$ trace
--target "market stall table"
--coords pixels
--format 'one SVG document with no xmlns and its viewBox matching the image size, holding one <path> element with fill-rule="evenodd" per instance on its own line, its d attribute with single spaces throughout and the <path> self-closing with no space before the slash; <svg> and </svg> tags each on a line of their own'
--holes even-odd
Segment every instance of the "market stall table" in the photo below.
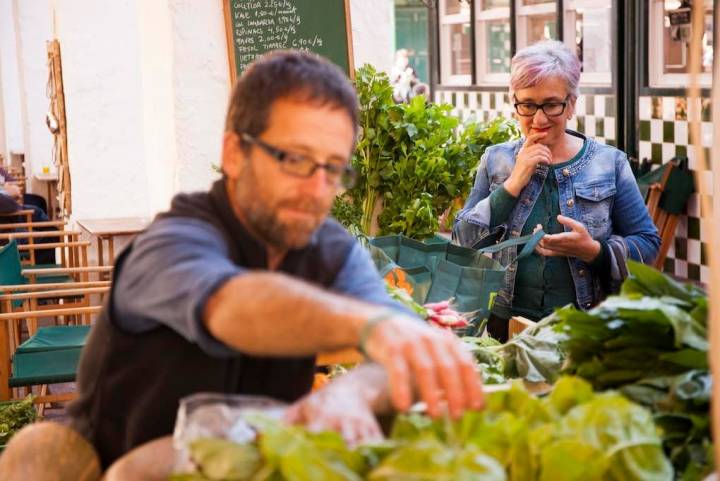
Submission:
<svg viewBox="0 0 720 481">
<path fill-rule="evenodd" d="M 115 257 L 114 244 L 115 237 L 119 236 L 136 235 L 145 229 L 150 224 L 150 219 L 141 217 L 131 217 L 127 218 L 112 218 L 80 220 L 77 221 L 78 225 L 90 235 L 97 238 L 97 243 L 98 265 L 108 265 L 113 262 Z M 102 243 L 107 242 L 107 247 L 108 257 L 106 262 L 104 255 L 105 250 Z"/>
</svg>

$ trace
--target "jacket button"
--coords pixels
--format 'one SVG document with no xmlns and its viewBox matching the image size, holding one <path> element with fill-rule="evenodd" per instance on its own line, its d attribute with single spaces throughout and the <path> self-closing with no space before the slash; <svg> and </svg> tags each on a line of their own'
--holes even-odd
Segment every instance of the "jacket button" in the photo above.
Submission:
<svg viewBox="0 0 720 481">
<path fill-rule="evenodd" d="M 584 277 L 585 275 L 585 271 L 584 269 L 580 269 L 578 272 L 578 273 L 580 277 Z"/>
<path fill-rule="evenodd" d="M 567 206 L 569 207 L 573 207 L 574 205 L 574 201 L 573 199 L 569 199 L 567 202 Z"/>
<path fill-rule="evenodd" d="M 562 171 L 562 174 L 566 177 L 570 176 L 570 172 L 568 168 L 564 168 Z"/>
</svg>

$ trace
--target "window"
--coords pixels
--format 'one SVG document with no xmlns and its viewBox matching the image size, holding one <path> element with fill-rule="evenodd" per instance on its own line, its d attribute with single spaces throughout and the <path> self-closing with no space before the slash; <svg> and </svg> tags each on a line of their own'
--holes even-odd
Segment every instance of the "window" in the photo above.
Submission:
<svg viewBox="0 0 720 481">
<path fill-rule="evenodd" d="M 443 84 L 452 85 L 470 85 L 472 76 L 471 34 L 470 15 L 470 4 L 464 1 L 454 0 L 440 0 L 440 38 L 441 60 L 441 79 Z"/>
<path fill-rule="evenodd" d="M 569 0 L 565 5 L 564 42 L 570 47 L 576 49 L 582 67 L 581 84 L 586 85 L 609 86 L 611 82 L 612 37 L 611 22 L 611 0 Z"/>
<path fill-rule="evenodd" d="M 560 39 L 577 52 L 582 67 L 581 86 L 607 88 L 612 86 L 613 60 L 613 40 L 615 33 L 613 26 L 613 0 L 496 0 L 438 0 L 441 84 L 449 86 L 470 85 L 473 77 L 477 85 L 492 87 L 506 87 L 509 82 L 513 45 L 518 50 L 543 40 Z M 680 4 L 681 0 L 642 0 L 660 5 L 660 19 L 665 4 Z M 705 58 L 712 60 L 712 46 L 710 42 L 706 49 Z M 712 20 L 712 4 L 710 0 L 705 0 L 709 6 L 708 21 Z M 563 16 L 563 32 L 558 31 L 560 11 Z M 711 38 L 711 31 L 706 38 Z M 411 0 L 395 0 L 405 2 Z"/>
<path fill-rule="evenodd" d="M 511 54 L 510 35 L 510 0 L 476 0 L 476 32 L 477 72 L 477 83 L 484 84 L 507 85 L 509 78 Z"/>
<path fill-rule="evenodd" d="M 515 0 L 517 2 L 517 48 L 520 49 L 542 40 L 558 39 L 557 26 L 557 6 L 556 2 L 549 2 L 546 0 Z"/>
<path fill-rule="evenodd" d="M 428 8 L 419 0 L 402 0 L 395 3 L 395 46 L 396 52 L 404 48 L 408 54 L 409 65 L 414 71 L 420 81 L 428 84 L 430 80 L 429 57 Z"/>
<path fill-rule="evenodd" d="M 650 0 L 649 25 L 649 35 L 648 44 L 661 51 L 649 58 L 650 87 L 678 87 L 685 88 L 689 83 L 689 69 L 690 51 L 689 46 L 691 34 L 691 12 L 687 3 L 679 0 Z M 712 79 L 713 49 L 713 0 L 705 0 L 705 23 L 702 41 L 702 67 L 699 85 L 710 88 Z"/>
</svg>

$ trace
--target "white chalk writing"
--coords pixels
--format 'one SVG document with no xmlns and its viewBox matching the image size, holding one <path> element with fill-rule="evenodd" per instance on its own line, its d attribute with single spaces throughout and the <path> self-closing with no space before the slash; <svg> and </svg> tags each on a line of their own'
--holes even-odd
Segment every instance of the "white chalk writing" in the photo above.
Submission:
<svg viewBox="0 0 720 481">
<path fill-rule="evenodd" d="M 308 35 L 303 34 L 300 28 L 303 23 L 296 4 L 296 0 L 233 0 L 231 6 L 235 59 L 239 71 L 241 71 L 258 56 L 270 50 L 291 48 L 306 50 L 316 49 L 324 45 L 324 40 L 320 34 L 315 33 Z"/>
</svg>

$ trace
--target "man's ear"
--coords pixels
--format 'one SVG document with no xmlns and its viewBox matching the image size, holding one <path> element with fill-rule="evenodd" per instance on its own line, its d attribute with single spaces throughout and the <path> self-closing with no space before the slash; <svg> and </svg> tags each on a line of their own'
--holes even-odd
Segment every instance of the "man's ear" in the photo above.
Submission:
<svg viewBox="0 0 720 481">
<path fill-rule="evenodd" d="M 227 178 L 234 179 L 238 178 L 245 160 L 246 155 L 241 145 L 241 140 L 237 133 L 228 131 L 224 133 L 223 139 L 222 160 L 222 169 Z"/>
</svg>

